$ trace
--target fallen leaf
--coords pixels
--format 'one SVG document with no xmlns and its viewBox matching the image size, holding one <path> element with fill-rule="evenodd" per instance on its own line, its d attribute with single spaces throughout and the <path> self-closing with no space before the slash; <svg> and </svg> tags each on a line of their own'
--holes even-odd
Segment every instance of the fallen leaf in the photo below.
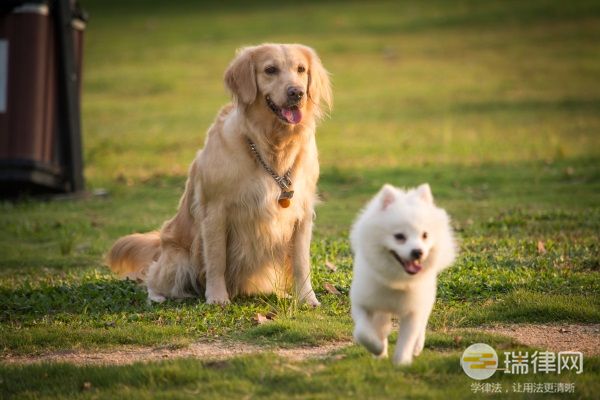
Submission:
<svg viewBox="0 0 600 400">
<path fill-rule="evenodd" d="M 283 364 L 282 366 L 291 370 L 298 373 L 301 373 L 309 377 L 311 376 L 311 372 L 304 368 L 290 364 Z"/>
<path fill-rule="evenodd" d="M 209 368 L 220 370 L 227 368 L 230 364 L 230 362 L 226 360 L 216 360 L 214 361 L 210 361 L 204 362 L 204 366 L 208 367 Z"/>
<path fill-rule="evenodd" d="M 266 315 L 266 318 L 269 320 L 274 320 L 277 314 L 273 311 L 269 311 Z"/>
<path fill-rule="evenodd" d="M 337 266 L 329 261 L 326 261 L 325 264 L 326 268 L 330 271 L 332 272 L 336 272 L 337 270 Z"/>
<path fill-rule="evenodd" d="M 538 254 L 545 254 L 546 252 L 545 246 L 543 242 L 541 240 L 537 242 L 537 248 Z"/>
<path fill-rule="evenodd" d="M 103 188 L 93 189 L 92 195 L 96 197 L 108 197 L 109 195 L 109 191 Z"/>
<path fill-rule="evenodd" d="M 260 313 L 257 313 L 253 318 L 254 322 L 259 325 L 264 324 L 270 321 L 266 316 Z"/>
<path fill-rule="evenodd" d="M 325 290 L 331 294 L 338 295 L 340 295 L 341 294 L 333 284 L 329 283 L 324 283 L 323 286 Z"/>
<path fill-rule="evenodd" d="M 565 169 L 565 174 L 568 176 L 573 176 L 575 172 L 575 169 L 572 167 L 570 166 Z"/>
</svg>

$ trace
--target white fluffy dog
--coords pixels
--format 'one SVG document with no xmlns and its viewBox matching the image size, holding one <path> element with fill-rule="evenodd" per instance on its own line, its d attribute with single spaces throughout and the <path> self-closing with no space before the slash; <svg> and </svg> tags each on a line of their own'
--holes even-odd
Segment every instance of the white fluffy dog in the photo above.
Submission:
<svg viewBox="0 0 600 400">
<path fill-rule="evenodd" d="M 429 184 L 424 184 L 406 192 L 389 185 L 384 185 L 380 191 L 368 204 L 353 226 L 351 234 L 351 242 L 354 254 L 354 274 L 350 295 L 352 306 L 352 316 L 355 323 L 354 338 L 376 356 L 387 357 L 388 337 L 392 326 L 391 319 L 394 314 L 399 320 L 398 342 L 392 359 L 395 365 L 409 365 L 414 357 L 420 354 L 424 346 L 426 325 L 435 300 L 438 273 L 451 264 L 455 258 L 457 251 L 447 212 L 435 206 Z"/>
</svg>

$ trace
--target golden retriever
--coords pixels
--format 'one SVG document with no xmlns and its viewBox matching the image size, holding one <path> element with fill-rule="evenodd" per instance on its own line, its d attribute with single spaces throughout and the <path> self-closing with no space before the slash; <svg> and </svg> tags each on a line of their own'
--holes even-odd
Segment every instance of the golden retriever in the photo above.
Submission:
<svg viewBox="0 0 600 400">
<path fill-rule="evenodd" d="M 154 301 L 195 296 L 205 293 L 206 303 L 227 305 L 232 297 L 243 294 L 272 293 L 287 295 L 292 287 L 300 300 L 312 306 L 320 305 L 311 286 L 309 252 L 319 169 L 315 133 L 316 122 L 321 118 L 325 107 L 332 108 L 332 94 L 328 74 L 314 50 L 300 44 L 265 44 L 241 49 L 226 71 L 224 80 L 233 97 L 233 103 L 223 107 L 208 132 L 204 147 L 191 164 L 185 190 L 176 215 L 165 223 L 159 232 L 129 235 L 121 238 L 114 244 L 107 257 L 107 262 L 114 272 L 146 282 L 149 298 Z"/>
</svg>

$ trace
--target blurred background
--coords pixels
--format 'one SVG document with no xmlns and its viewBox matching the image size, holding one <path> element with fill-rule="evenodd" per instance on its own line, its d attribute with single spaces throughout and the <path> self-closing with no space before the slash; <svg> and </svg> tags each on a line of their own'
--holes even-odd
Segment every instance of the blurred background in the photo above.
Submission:
<svg viewBox="0 0 600 400">
<path fill-rule="evenodd" d="M 238 47 L 265 42 L 300 42 L 315 48 L 333 77 L 335 108 L 317 132 L 323 175 L 321 189 L 326 200 L 330 183 L 346 183 L 355 190 L 365 189 L 361 201 L 386 180 L 399 185 L 417 184 L 419 180 L 440 181 L 438 191 L 449 196 L 464 179 L 477 181 L 478 186 L 456 194 L 485 198 L 489 186 L 507 180 L 532 182 L 516 189 L 512 183 L 498 193 L 509 202 L 519 201 L 545 176 L 552 163 L 559 162 L 555 172 L 575 179 L 582 168 L 593 168 L 594 185 L 598 185 L 598 158 L 600 154 L 600 4 L 588 0 L 562 1 L 368 1 L 238 2 L 81 0 L 90 17 L 86 33 L 83 86 L 83 122 L 85 173 L 89 186 L 111 187 L 115 183 L 133 184 L 165 176 L 183 177 L 218 109 L 230 99 L 222 81 L 223 73 Z M 572 196 L 577 187 L 561 193 L 542 186 L 536 202 L 555 202 L 555 196 Z M 461 167 L 472 168 L 469 177 L 458 178 Z M 335 210 L 345 220 L 357 210 Z M 346 188 L 336 187 L 338 195 Z M 356 185 L 362 179 L 369 183 Z"/>
<path fill-rule="evenodd" d="M 598 21 L 600 6 L 595 1 L 380 1 L 360 2 L 332 1 L 274 2 L 268 1 L 238 2 L 81 0 L 81 4 L 91 15 L 86 34 L 83 109 L 86 175 L 92 184 L 119 177 L 134 180 L 157 174 L 183 175 L 219 107 L 230 100 L 221 78 L 237 47 L 265 42 L 300 42 L 315 48 L 333 77 L 335 110 L 317 132 L 323 168 L 358 169 L 382 167 L 410 167 L 445 164 L 475 165 L 598 156 L 600 133 L 600 28 Z"/>
<path fill-rule="evenodd" d="M 114 238 L 128 232 L 155 229 L 175 211 L 188 168 L 219 108 L 231 100 L 223 84 L 223 73 L 239 47 L 266 42 L 298 42 L 314 47 L 332 76 L 335 108 L 316 131 L 322 171 L 319 190 L 324 203 L 318 210 L 316 235 L 345 234 L 359 208 L 385 181 L 403 187 L 429 181 L 437 198 L 449 209 L 459 230 L 479 221 L 502 219 L 506 213 L 518 213 L 518 222 L 542 213 L 565 209 L 592 216 L 591 221 L 600 221 L 600 58 L 600 3 L 588 0 L 472 1 L 243 1 L 208 2 L 185 0 L 80 0 L 80 5 L 89 16 L 83 37 L 82 128 L 84 171 L 87 190 L 107 189 L 111 201 L 79 203 L 70 207 L 52 206 L 55 213 L 42 218 L 79 220 L 82 209 L 93 209 L 96 221 L 71 230 L 67 238 L 97 234 L 92 246 L 97 257 Z M 23 249 L 9 245 L 14 235 L 7 234 L 6 252 L 23 255 Z M 34 215 L 36 207 L 24 207 L 20 215 Z M 564 227 L 564 218 L 559 216 L 553 224 Z M 19 213 L 7 226 L 18 226 Z"/>
</svg>

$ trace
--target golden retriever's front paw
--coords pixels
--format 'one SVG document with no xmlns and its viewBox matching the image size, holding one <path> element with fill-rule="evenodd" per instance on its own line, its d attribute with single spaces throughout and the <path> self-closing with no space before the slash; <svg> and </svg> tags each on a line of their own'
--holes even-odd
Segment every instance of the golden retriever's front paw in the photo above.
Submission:
<svg viewBox="0 0 600 400">
<path fill-rule="evenodd" d="M 222 305 L 226 305 L 230 304 L 230 299 L 227 297 L 207 297 L 206 302 L 208 304 Z"/>
<path fill-rule="evenodd" d="M 147 301 L 150 306 L 153 302 L 160 303 L 164 302 L 166 299 L 166 297 L 153 291 L 149 286 L 148 289 L 148 297 Z"/>
<path fill-rule="evenodd" d="M 387 344 L 371 332 L 359 328 L 361 327 L 356 327 L 353 335 L 355 342 L 362 345 L 377 358 L 381 357 L 386 359 L 387 355 Z"/>
<path fill-rule="evenodd" d="M 231 303 L 230 302 L 229 296 L 226 290 L 210 290 L 208 287 L 205 294 L 207 304 L 227 305 Z"/>
<path fill-rule="evenodd" d="M 309 294 L 302 299 L 302 303 L 306 304 L 314 308 L 318 307 L 322 304 L 317 300 L 315 293 L 313 292 Z"/>
</svg>

